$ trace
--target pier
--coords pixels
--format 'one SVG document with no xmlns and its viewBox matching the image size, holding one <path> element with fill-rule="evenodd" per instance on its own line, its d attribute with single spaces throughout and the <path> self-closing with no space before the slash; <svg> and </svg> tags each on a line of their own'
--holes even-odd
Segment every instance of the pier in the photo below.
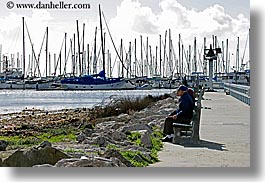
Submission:
<svg viewBox="0 0 265 182">
<path fill-rule="evenodd" d="M 204 94 L 204 99 L 202 102 L 202 110 L 200 130 L 200 144 L 194 145 L 191 144 L 187 145 L 180 145 L 169 143 L 164 143 L 164 148 L 157 154 L 160 162 L 150 165 L 150 167 L 250 167 L 250 106 L 234 98 L 230 95 L 225 95 L 225 93 L 219 92 L 208 92 Z"/>
</svg>

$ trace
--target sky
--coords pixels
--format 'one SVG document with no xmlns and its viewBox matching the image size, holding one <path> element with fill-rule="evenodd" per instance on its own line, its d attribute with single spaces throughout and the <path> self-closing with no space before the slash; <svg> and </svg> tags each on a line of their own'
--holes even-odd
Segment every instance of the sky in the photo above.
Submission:
<svg viewBox="0 0 265 182">
<path fill-rule="evenodd" d="M 135 37 L 137 40 L 137 56 L 140 57 L 139 43 L 141 34 L 145 45 L 148 36 L 149 43 L 152 47 L 152 53 L 155 54 L 155 46 L 159 46 L 159 34 L 164 40 L 165 31 L 171 30 L 173 48 L 178 56 L 178 38 L 180 33 L 186 51 L 189 45 L 193 46 L 194 39 L 196 36 L 198 51 L 203 45 L 203 38 L 207 37 L 207 47 L 212 41 L 212 35 L 216 35 L 220 46 L 222 45 L 222 41 L 229 39 L 229 50 L 231 65 L 235 65 L 236 53 L 237 37 L 240 37 L 240 58 L 244 58 L 242 62 L 246 63 L 249 61 L 248 38 L 250 23 L 250 7 L 249 0 L 148 0 L 114 0 L 110 1 L 96 0 L 65 0 L 64 3 L 81 4 L 90 4 L 90 9 L 66 9 L 62 10 L 54 9 L 20 9 L 16 8 L 16 4 L 29 3 L 34 3 L 38 4 L 40 0 L 33 0 L 13 1 L 15 7 L 10 9 L 6 7 L 10 0 L 0 1 L 0 43 L 2 46 L 2 54 L 22 54 L 22 17 L 25 17 L 26 24 L 29 31 L 30 39 L 26 32 L 25 38 L 26 46 L 26 60 L 31 53 L 30 40 L 34 45 L 34 49 L 36 53 L 40 52 L 43 39 L 47 27 L 49 27 L 49 43 L 48 48 L 51 55 L 59 54 L 66 32 L 67 34 L 67 50 L 70 49 L 70 40 L 77 31 L 76 24 L 76 20 L 78 20 L 80 33 L 85 23 L 85 44 L 93 45 L 95 31 L 95 27 L 98 27 L 97 41 L 100 43 L 98 4 L 100 4 L 110 30 L 115 46 L 119 47 L 121 37 L 124 42 L 124 48 L 127 52 L 129 48 L 129 41 L 133 44 Z M 106 49 L 110 49 L 113 63 L 116 57 L 109 34 L 106 37 Z M 44 56 L 44 48 L 42 48 L 41 57 L 41 72 L 43 73 L 45 59 Z M 103 21 L 103 30 L 107 33 L 107 29 Z M 43 4 L 52 2 L 48 1 L 40 1 Z M 71 66 L 68 66 L 67 70 L 71 71 Z M 59 1 L 52 1 L 54 4 L 60 2 Z"/>
</svg>

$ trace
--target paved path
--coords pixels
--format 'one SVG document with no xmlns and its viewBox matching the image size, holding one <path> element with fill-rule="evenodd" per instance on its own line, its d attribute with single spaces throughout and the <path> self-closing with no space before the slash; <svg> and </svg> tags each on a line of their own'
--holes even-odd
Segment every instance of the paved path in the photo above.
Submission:
<svg viewBox="0 0 265 182">
<path fill-rule="evenodd" d="M 168 143 L 164 143 L 164 148 L 158 154 L 160 162 L 150 165 L 150 167 L 250 167 L 250 106 L 243 103 L 230 96 L 228 96 L 223 93 L 216 92 L 214 93 L 205 93 L 204 98 L 206 99 L 202 101 L 202 109 L 200 133 L 201 144 L 196 146 L 185 146 Z"/>
</svg>

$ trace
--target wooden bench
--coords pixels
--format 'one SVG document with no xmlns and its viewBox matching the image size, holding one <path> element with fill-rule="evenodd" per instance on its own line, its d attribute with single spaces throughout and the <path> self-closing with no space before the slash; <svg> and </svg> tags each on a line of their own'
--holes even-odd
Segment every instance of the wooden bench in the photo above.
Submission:
<svg viewBox="0 0 265 182">
<path fill-rule="evenodd" d="M 173 143 L 177 144 L 178 143 L 191 143 L 198 144 L 200 141 L 200 137 L 199 132 L 200 126 L 201 108 L 201 101 L 203 92 L 204 91 L 200 90 L 197 102 L 196 101 L 195 106 L 192 121 L 191 119 L 191 124 L 185 124 L 177 123 L 173 123 L 173 129 L 175 137 L 173 139 Z"/>
</svg>

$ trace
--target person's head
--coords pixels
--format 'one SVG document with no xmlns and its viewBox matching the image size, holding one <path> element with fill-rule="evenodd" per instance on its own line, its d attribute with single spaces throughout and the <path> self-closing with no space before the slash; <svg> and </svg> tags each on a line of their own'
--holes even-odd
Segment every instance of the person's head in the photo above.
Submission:
<svg viewBox="0 0 265 182">
<path fill-rule="evenodd" d="M 177 92 L 176 91 L 177 96 L 181 96 L 185 93 L 186 93 L 188 89 L 189 88 L 183 85 L 182 85 L 178 87 Z"/>
</svg>

